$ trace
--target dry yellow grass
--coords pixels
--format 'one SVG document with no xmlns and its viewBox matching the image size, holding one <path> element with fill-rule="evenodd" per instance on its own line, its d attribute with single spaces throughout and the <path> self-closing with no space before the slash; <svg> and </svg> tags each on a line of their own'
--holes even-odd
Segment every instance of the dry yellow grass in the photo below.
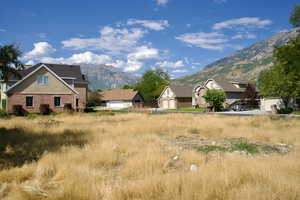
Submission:
<svg viewBox="0 0 300 200">
<path fill-rule="evenodd" d="M 172 114 L 168 115 L 122 114 L 112 116 L 104 116 L 96 114 L 78 114 L 71 116 L 62 114 L 54 117 L 30 119 L 22 118 L 13 118 L 9 120 L 0 120 L 0 134 L 7 133 L 11 135 L 0 139 L 0 163 L 6 162 L 0 171 L 0 200 L 41 199 L 61 200 L 70 199 L 87 199 L 128 200 L 135 199 L 144 200 L 161 199 L 165 200 L 222 199 L 300 199 L 300 150 L 297 149 L 286 155 L 273 154 L 269 156 L 259 156 L 251 157 L 239 155 L 216 154 L 220 156 L 211 156 L 197 152 L 193 150 L 184 149 L 167 142 L 163 139 L 180 137 L 202 139 L 246 138 L 250 140 L 271 143 L 284 143 L 300 147 L 300 120 L 275 120 L 268 117 L 236 117 Z M 189 171 L 191 164 L 199 165 L 199 170 L 194 172 Z M 192 134 L 191 130 L 197 130 L 198 134 Z M 178 160 L 171 160 L 177 154 Z"/>
</svg>

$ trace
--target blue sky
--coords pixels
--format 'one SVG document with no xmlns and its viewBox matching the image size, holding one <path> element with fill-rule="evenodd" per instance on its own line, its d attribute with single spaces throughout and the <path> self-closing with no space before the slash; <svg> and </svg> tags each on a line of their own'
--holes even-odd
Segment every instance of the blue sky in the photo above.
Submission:
<svg viewBox="0 0 300 200">
<path fill-rule="evenodd" d="M 29 64 L 40 62 L 61 63 L 79 63 L 108 64 L 119 68 L 124 71 L 139 74 L 150 68 L 159 67 L 166 69 L 174 78 L 200 71 L 206 65 L 217 59 L 221 58 L 249 45 L 267 38 L 278 32 L 291 30 L 288 19 L 293 6 L 300 1 L 292 0 L 87 0 L 83 1 L 65 0 L 29 0 L 23 1 L 17 0 L 1 1 L 0 24 L 0 44 L 16 43 L 21 49 L 23 53 L 22 61 Z"/>
</svg>

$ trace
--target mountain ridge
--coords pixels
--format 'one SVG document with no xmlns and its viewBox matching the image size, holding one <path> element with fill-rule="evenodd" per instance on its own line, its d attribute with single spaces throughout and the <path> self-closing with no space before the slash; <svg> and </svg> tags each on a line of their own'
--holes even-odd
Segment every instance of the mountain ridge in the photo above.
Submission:
<svg viewBox="0 0 300 200">
<path fill-rule="evenodd" d="M 262 41 L 256 43 L 238 51 L 230 55 L 225 57 L 205 66 L 202 70 L 196 73 L 179 78 L 173 80 L 174 83 L 192 85 L 203 82 L 209 78 L 217 77 L 222 77 L 235 80 L 246 80 L 254 82 L 257 80 L 260 72 L 269 68 L 272 64 L 273 58 L 272 53 L 274 49 L 274 46 L 284 45 L 290 38 L 294 38 L 297 34 L 297 30 L 295 29 L 288 32 L 281 32 L 274 35 Z"/>
<path fill-rule="evenodd" d="M 90 64 L 78 63 L 81 67 L 82 72 L 87 76 L 89 83 L 89 89 L 95 90 L 97 89 L 118 88 L 122 87 L 125 85 L 132 85 L 138 82 L 140 78 L 139 77 L 129 73 L 125 72 L 122 71 L 117 68 L 110 65 L 100 64 Z"/>
</svg>

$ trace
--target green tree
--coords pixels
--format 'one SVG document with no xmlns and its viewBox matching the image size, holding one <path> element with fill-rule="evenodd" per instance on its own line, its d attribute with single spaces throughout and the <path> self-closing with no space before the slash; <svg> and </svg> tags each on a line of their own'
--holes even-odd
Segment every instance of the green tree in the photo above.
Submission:
<svg viewBox="0 0 300 200">
<path fill-rule="evenodd" d="M 261 73 L 259 79 L 259 86 L 261 95 L 265 97 L 280 97 L 283 101 L 286 107 L 287 107 L 291 99 L 300 99 L 300 40 L 300 36 L 299 34 L 295 39 L 291 39 L 287 44 L 279 47 L 275 47 L 273 54 L 274 59 L 274 63 L 269 70 Z"/>
<path fill-rule="evenodd" d="M 292 12 L 290 16 L 290 23 L 295 27 L 300 27 L 300 5 L 298 4 L 296 5 L 295 5 Z"/>
<path fill-rule="evenodd" d="M 136 84 L 134 88 L 135 89 L 140 92 L 140 93 L 144 98 L 147 101 L 152 101 L 158 98 L 165 87 L 169 84 L 170 80 L 170 77 L 168 73 L 161 69 L 153 69 L 146 71 L 143 75 L 141 81 Z"/>
<path fill-rule="evenodd" d="M 88 97 L 87 103 L 87 107 L 89 107 L 100 106 L 102 102 L 102 96 L 100 92 L 101 91 L 95 90 L 97 91 L 90 91 Z"/>
<path fill-rule="evenodd" d="M 6 83 L 7 83 L 9 74 L 13 74 L 19 77 L 21 76 L 17 73 L 18 68 L 19 69 L 23 69 L 23 65 L 19 59 L 21 56 L 21 52 L 18 47 L 17 47 L 13 44 L 9 45 L 0 46 L 0 69 L 1 73 L 0 78 Z"/>
<path fill-rule="evenodd" d="M 203 97 L 207 103 L 211 105 L 213 109 L 213 111 L 220 111 L 222 107 L 222 106 L 226 99 L 226 96 L 224 92 L 225 91 L 219 90 L 211 89 L 213 90 L 208 90 L 204 96 Z"/>
<path fill-rule="evenodd" d="M 125 85 L 121 88 L 124 89 L 134 89 L 134 86 L 129 85 Z"/>
</svg>

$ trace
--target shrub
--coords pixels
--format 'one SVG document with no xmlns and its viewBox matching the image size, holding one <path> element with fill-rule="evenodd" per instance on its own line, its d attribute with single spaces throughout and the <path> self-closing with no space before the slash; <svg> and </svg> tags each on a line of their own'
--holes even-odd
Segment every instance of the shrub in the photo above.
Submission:
<svg viewBox="0 0 300 200">
<path fill-rule="evenodd" d="M 23 109 L 22 105 L 13 105 L 13 114 L 17 116 L 21 116 L 25 113 L 23 113 Z"/>
<path fill-rule="evenodd" d="M 0 109 L 0 118 L 5 118 L 9 117 L 8 113 L 4 110 L 2 109 Z"/>
<path fill-rule="evenodd" d="M 88 113 L 95 112 L 96 112 L 92 107 L 88 107 L 84 109 L 84 112 Z"/>
<path fill-rule="evenodd" d="M 69 104 L 64 104 L 64 111 L 72 111 L 73 110 L 72 105 L 73 104 L 67 103 Z"/>
<path fill-rule="evenodd" d="M 224 102 L 225 102 L 226 98 L 226 96 L 224 92 L 220 90 L 219 90 L 211 89 L 213 90 L 208 90 L 206 94 L 203 97 L 208 104 L 210 104 L 214 112 L 215 111 L 220 111 Z"/>
<path fill-rule="evenodd" d="M 291 108 L 282 108 L 278 110 L 277 113 L 278 114 L 289 114 L 293 112 L 293 109 Z"/>
<path fill-rule="evenodd" d="M 50 108 L 49 104 L 41 104 L 39 108 L 41 114 L 44 115 L 49 115 L 50 113 Z"/>
</svg>

